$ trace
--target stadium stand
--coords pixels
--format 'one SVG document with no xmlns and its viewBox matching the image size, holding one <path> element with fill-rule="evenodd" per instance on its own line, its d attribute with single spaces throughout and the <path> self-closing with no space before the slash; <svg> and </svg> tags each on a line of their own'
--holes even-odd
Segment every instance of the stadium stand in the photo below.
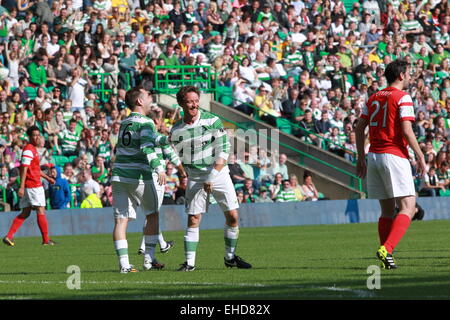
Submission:
<svg viewBox="0 0 450 320">
<path fill-rule="evenodd" d="M 279 1 L 255 0 L 217 1 L 217 11 L 210 0 L 196 1 L 178 0 L 120 1 L 113 0 L 53 1 L 43 0 L 24 10 L 14 1 L 4 1 L 0 7 L 0 138 L 2 210 L 18 209 L 18 166 L 27 126 L 38 125 L 45 140 L 39 150 L 44 166 L 60 166 L 72 189 L 71 207 L 79 207 L 84 198 L 81 186 L 83 170 L 91 170 L 101 186 L 100 198 L 104 206 L 110 206 L 112 201 L 109 178 L 120 121 L 130 113 L 124 101 L 126 89 L 140 85 L 157 95 L 174 94 L 182 84 L 192 84 L 215 97 L 214 111 L 227 123 L 246 128 L 261 126 L 279 129 L 285 137 L 296 139 L 296 149 L 350 174 L 347 179 L 359 193 L 361 184 L 350 176 L 354 172 L 355 150 L 350 137 L 367 99 L 374 92 L 386 86 L 383 70 L 390 61 L 401 58 L 411 63 L 413 82 L 408 90 L 413 98 L 417 119 L 414 128 L 430 168 L 435 167 L 436 177 L 415 178 L 419 195 L 446 196 L 450 194 L 448 137 L 450 124 L 450 8 L 448 1 L 336 0 L 287 0 Z M 285 168 L 285 163 L 299 162 L 294 153 L 275 154 L 256 148 L 249 154 L 251 160 L 235 159 L 243 172 L 242 177 L 252 180 L 252 193 L 243 182 L 236 183 L 236 189 L 242 202 L 257 202 L 260 194 L 269 194 L 270 200 L 285 199 L 303 201 L 308 198 L 298 190 L 297 197 L 277 197 L 280 191 L 285 193 L 275 177 L 281 172 L 294 188 L 302 184 L 302 173 L 292 178 Z M 174 122 L 181 118 L 179 108 L 160 108 L 155 103 L 154 118 L 160 132 L 167 134 Z M 230 118 L 225 108 L 241 113 Z M 320 165 L 311 165 L 311 171 L 322 171 Z M 302 145 L 310 145 L 311 152 L 303 152 Z M 99 155 L 104 161 L 104 168 L 95 160 Z M 415 175 L 415 162 L 411 152 L 411 165 Z M 334 197 L 328 190 L 320 198 Z M 197 9 L 200 3 L 206 7 L 202 12 Z M 76 126 L 69 128 L 71 118 Z"/>
</svg>

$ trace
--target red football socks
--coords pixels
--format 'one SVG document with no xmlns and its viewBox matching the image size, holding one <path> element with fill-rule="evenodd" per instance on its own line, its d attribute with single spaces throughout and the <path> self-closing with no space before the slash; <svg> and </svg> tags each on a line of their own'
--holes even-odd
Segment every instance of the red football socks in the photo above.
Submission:
<svg viewBox="0 0 450 320">
<path fill-rule="evenodd" d="M 9 239 L 13 239 L 14 237 L 14 235 L 17 231 L 22 225 L 26 219 L 20 215 L 18 215 L 13 221 L 13 222 L 7 235 L 7 236 Z"/>
<path fill-rule="evenodd" d="M 48 243 L 49 239 L 48 232 L 48 225 L 47 220 L 45 214 L 39 214 L 38 213 L 37 218 L 38 225 L 42 235 L 43 243 Z"/>
<path fill-rule="evenodd" d="M 392 254 L 393 249 L 395 248 L 402 238 L 406 232 L 411 222 L 411 220 L 409 216 L 404 214 L 398 214 L 395 219 L 394 219 L 392 224 L 391 231 L 384 245 L 387 251 Z"/>
<path fill-rule="evenodd" d="M 378 230 L 380 242 L 380 245 L 383 245 L 386 241 L 388 237 L 392 227 L 393 219 L 391 218 L 384 217 L 380 217 L 378 221 Z"/>
</svg>

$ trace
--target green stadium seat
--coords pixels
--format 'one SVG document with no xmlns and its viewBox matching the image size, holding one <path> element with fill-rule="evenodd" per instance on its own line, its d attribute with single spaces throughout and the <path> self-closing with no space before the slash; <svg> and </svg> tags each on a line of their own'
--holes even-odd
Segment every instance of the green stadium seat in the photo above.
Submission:
<svg viewBox="0 0 450 320">
<path fill-rule="evenodd" d="M 232 106 L 233 102 L 233 98 L 229 96 L 222 95 L 219 99 L 219 102 L 227 106 Z"/>
<path fill-rule="evenodd" d="M 49 86 L 51 87 L 45 87 L 44 90 L 47 94 L 48 93 L 52 92 L 52 90 L 56 87 L 52 86 Z"/>
<path fill-rule="evenodd" d="M 33 100 L 34 99 L 37 97 L 37 89 L 33 87 L 26 87 L 24 88 L 28 95 L 29 99 Z"/>
<path fill-rule="evenodd" d="M 350 12 L 352 8 L 354 3 L 359 1 L 357 0 L 344 0 L 343 3 L 344 1 L 344 6 L 346 10 L 346 13 L 349 13 Z"/>
<path fill-rule="evenodd" d="M 244 184 L 240 183 L 238 183 L 234 185 L 235 190 L 237 190 L 244 187 Z"/>
<path fill-rule="evenodd" d="M 292 123 L 287 119 L 278 117 L 277 119 L 276 117 L 276 123 L 277 127 L 279 130 L 288 134 L 292 134 Z"/>
<path fill-rule="evenodd" d="M 70 162 L 70 158 L 62 155 L 55 155 L 52 157 L 52 161 L 55 166 L 63 167 L 65 163 Z"/>
<path fill-rule="evenodd" d="M 233 92 L 232 87 L 222 86 L 218 86 L 216 90 L 217 95 L 218 99 L 219 102 L 225 105 L 230 106 L 233 104 Z"/>
<path fill-rule="evenodd" d="M 353 75 L 347 73 L 347 81 L 353 86 L 355 85 L 355 81 L 354 80 Z"/>
</svg>

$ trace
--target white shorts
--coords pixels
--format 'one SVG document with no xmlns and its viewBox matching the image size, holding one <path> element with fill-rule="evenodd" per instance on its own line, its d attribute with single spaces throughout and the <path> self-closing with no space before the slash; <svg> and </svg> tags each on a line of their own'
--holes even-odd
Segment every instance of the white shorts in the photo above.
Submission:
<svg viewBox="0 0 450 320">
<path fill-rule="evenodd" d="M 368 153 L 367 181 L 368 195 L 372 199 L 386 199 L 409 196 L 415 196 L 415 189 L 411 167 L 409 160 L 398 156 L 386 153 L 379 154 L 377 153 Z"/>
<path fill-rule="evenodd" d="M 42 187 L 30 188 L 25 188 L 24 192 L 24 196 L 20 199 L 20 201 L 19 205 L 21 209 L 31 207 L 45 207 L 46 205 L 46 201 L 44 188 L 41 186 Z"/>
<path fill-rule="evenodd" d="M 227 168 L 223 168 L 220 173 L 212 182 L 212 190 L 211 194 L 220 206 L 223 211 L 230 211 L 239 208 L 236 192 Z M 209 195 L 204 191 L 203 186 L 206 177 L 203 179 L 195 179 L 189 180 L 186 192 L 187 205 L 186 210 L 187 214 L 192 215 L 196 215 L 206 213 L 208 209 L 209 199 Z"/>
<path fill-rule="evenodd" d="M 112 184 L 113 206 L 114 216 L 116 218 L 121 218 L 136 219 L 136 210 L 140 207 L 144 214 L 147 215 L 157 212 L 158 198 L 153 182 L 149 182 L 142 184 L 135 184 L 113 181 Z"/>
<path fill-rule="evenodd" d="M 162 204 L 164 196 L 165 190 L 166 185 L 160 185 L 158 182 L 158 175 L 157 173 L 153 173 L 153 180 L 154 184 L 158 199 L 158 210 L 159 210 Z"/>
</svg>

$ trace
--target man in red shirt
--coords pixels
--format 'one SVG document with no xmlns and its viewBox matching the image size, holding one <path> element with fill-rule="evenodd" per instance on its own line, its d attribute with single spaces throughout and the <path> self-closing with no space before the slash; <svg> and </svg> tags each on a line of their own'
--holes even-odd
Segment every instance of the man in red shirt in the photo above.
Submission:
<svg viewBox="0 0 450 320">
<path fill-rule="evenodd" d="M 21 198 L 20 205 L 22 212 L 15 218 L 7 235 L 3 238 L 3 242 L 10 247 L 15 245 L 13 239 L 16 232 L 30 215 L 33 208 L 37 210 L 37 220 L 43 239 L 43 245 L 53 245 L 56 243 L 49 238 L 48 233 L 48 225 L 45 213 L 45 208 L 46 202 L 44 189 L 41 182 L 41 176 L 54 185 L 54 179 L 41 172 L 39 157 L 36 147 L 41 137 L 38 127 L 32 126 L 26 131 L 29 138 L 29 142 L 24 148 L 22 154 L 20 172 L 20 180 L 21 184 L 17 194 Z"/>
<path fill-rule="evenodd" d="M 358 154 L 357 171 L 358 176 L 363 178 L 367 175 L 367 185 L 369 198 L 379 199 L 381 210 L 381 216 L 378 222 L 378 229 L 381 247 L 377 250 L 377 256 L 382 262 L 382 267 L 389 269 L 397 268 L 392 253 L 394 249 L 406 232 L 414 215 L 416 202 L 414 185 L 411 167 L 408 157 L 407 145 L 411 147 L 417 158 L 418 170 L 422 175 L 426 173 L 426 164 L 412 128 L 412 123 L 415 119 L 412 97 L 407 92 L 401 91 L 409 86 L 410 76 L 409 64 L 403 60 L 397 60 L 386 66 L 385 76 L 390 86 L 377 92 L 370 97 L 357 124 L 356 131 L 356 141 Z M 364 150 L 365 130 L 369 125 L 369 134 L 370 148 L 367 157 L 367 164 Z M 399 213 L 395 215 L 396 203 L 400 209 Z"/>
</svg>

